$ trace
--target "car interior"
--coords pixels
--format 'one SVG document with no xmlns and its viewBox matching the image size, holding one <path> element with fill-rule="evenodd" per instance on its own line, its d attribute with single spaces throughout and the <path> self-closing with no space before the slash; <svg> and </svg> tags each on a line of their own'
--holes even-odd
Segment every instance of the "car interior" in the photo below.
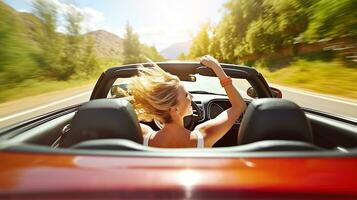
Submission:
<svg viewBox="0 0 357 200">
<path fill-rule="evenodd" d="M 259 97 L 259 89 L 255 88 L 258 95 L 257 99 L 246 99 L 247 109 L 228 132 L 211 148 L 198 149 L 194 148 L 170 149 L 149 147 L 143 146 L 143 139 L 138 119 L 130 102 L 124 97 L 105 98 L 117 77 L 112 77 L 113 81 L 108 83 L 102 75 L 100 79 L 105 82 L 106 91 L 101 91 L 102 96 L 97 94 L 98 98 L 93 98 L 98 89 L 104 90 L 97 85 L 92 94 L 91 100 L 81 105 L 77 105 L 52 112 L 39 117 L 28 120 L 2 130 L 0 134 L 0 148 L 4 150 L 13 150 L 49 152 L 83 153 L 96 154 L 119 152 L 151 153 L 151 154 L 176 152 L 180 153 L 210 153 L 224 155 L 247 153 L 258 153 L 275 152 L 267 156 L 297 155 L 301 152 L 311 152 L 300 155 L 314 155 L 326 152 L 338 155 L 348 155 L 356 152 L 357 142 L 357 122 L 300 107 L 293 102 L 272 96 L 263 98 Z M 192 105 L 195 115 L 185 118 L 185 127 L 192 130 L 198 124 L 215 117 L 224 110 L 231 106 L 227 96 L 214 94 L 206 94 L 194 94 Z M 154 122 L 146 123 L 155 130 L 159 130 L 159 125 Z M 133 75 L 126 71 L 129 77 Z"/>
</svg>

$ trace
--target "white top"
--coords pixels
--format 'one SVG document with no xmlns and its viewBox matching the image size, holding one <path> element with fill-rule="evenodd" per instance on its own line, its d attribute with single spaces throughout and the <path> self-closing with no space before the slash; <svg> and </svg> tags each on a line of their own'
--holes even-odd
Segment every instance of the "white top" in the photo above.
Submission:
<svg viewBox="0 0 357 200">
<path fill-rule="evenodd" d="M 145 135 L 144 138 L 143 145 L 146 146 L 150 146 L 148 144 L 151 137 L 151 135 L 156 135 L 157 132 L 153 131 L 151 131 Z"/>
<path fill-rule="evenodd" d="M 195 133 L 197 138 L 197 148 L 204 148 L 204 140 L 202 134 L 198 131 L 200 130 L 195 130 L 191 133 Z M 143 145 L 148 146 L 149 146 L 149 141 L 152 135 L 155 136 L 157 132 L 153 131 L 152 131 L 148 133 L 144 136 L 144 138 Z"/>
</svg>

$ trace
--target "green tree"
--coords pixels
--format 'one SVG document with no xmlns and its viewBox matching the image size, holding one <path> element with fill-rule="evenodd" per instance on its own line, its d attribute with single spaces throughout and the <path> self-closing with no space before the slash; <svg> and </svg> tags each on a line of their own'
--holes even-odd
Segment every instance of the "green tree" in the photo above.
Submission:
<svg viewBox="0 0 357 200">
<path fill-rule="evenodd" d="M 202 25 L 200 30 L 196 36 L 196 37 L 193 38 L 193 40 L 189 53 L 189 57 L 194 58 L 195 58 L 208 54 L 209 52 L 210 39 L 209 36 L 210 26 L 207 22 L 206 24 Z"/>
<path fill-rule="evenodd" d="M 215 28 L 212 32 L 212 37 L 210 38 L 210 42 L 209 46 L 208 53 L 209 54 L 213 56 L 219 61 L 223 61 L 223 57 L 221 47 L 221 41 L 219 37 L 218 36 L 216 29 Z"/>
<path fill-rule="evenodd" d="M 141 47 L 141 51 L 143 56 L 145 56 L 154 61 L 164 61 L 165 59 L 157 50 L 154 46 L 148 46 L 144 44 L 142 44 Z M 143 60 L 145 63 L 146 61 L 145 59 L 145 61 Z"/>
<path fill-rule="evenodd" d="M 63 79 L 62 73 L 61 58 L 63 57 L 63 53 L 61 48 L 63 42 L 59 35 L 56 31 L 57 23 L 57 8 L 52 4 L 44 0 L 36 0 L 33 4 L 35 15 L 39 17 L 42 22 L 43 26 L 43 31 L 37 35 L 37 40 L 41 51 L 40 55 L 38 59 L 40 66 L 43 70 L 45 76 L 52 77 L 60 79 Z"/>
<path fill-rule="evenodd" d="M 24 38 L 25 33 L 23 24 L 21 19 L 15 11 L 1 1 L 0 2 L 0 86 L 6 87 L 20 82 L 26 79 L 32 78 L 38 76 L 39 70 L 36 63 L 33 55 L 30 41 L 25 37 Z"/>
<path fill-rule="evenodd" d="M 310 22 L 307 30 L 304 34 L 304 37 L 309 41 L 314 41 L 324 39 L 331 39 L 339 37 L 348 36 L 357 36 L 357 0 L 314 0 L 309 10 Z"/>
<path fill-rule="evenodd" d="M 138 35 L 134 32 L 132 27 L 131 27 L 129 23 L 127 23 L 126 28 L 126 32 L 123 41 L 123 62 L 124 64 L 137 63 L 142 61 L 141 52 L 141 46 Z"/>
<path fill-rule="evenodd" d="M 76 72 L 79 74 L 83 73 L 85 76 L 89 76 L 93 74 L 98 71 L 99 67 L 99 62 L 97 56 L 94 51 L 94 42 L 92 37 L 91 36 L 87 36 L 84 41 L 85 41 L 83 54 L 81 60 L 82 60 L 82 64 L 80 68 L 78 69 L 81 69 L 80 72 Z"/>
<path fill-rule="evenodd" d="M 184 52 L 182 52 L 178 55 L 177 59 L 182 61 L 189 60 L 188 54 L 187 56 Z"/>
<path fill-rule="evenodd" d="M 66 32 L 63 48 L 63 56 L 61 60 L 62 69 L 60 73 L 60 79 L 67 79 L 77 71 L 83 70 L 83 59 L 82 59 L 84 52 L 84 39 L 81 33 L 81 24 L 83 17 L 79 12 L 72 7 L 71 6 L 66 15 Z"/>
<path fill-rule="evenodd" d="M 278 0 L 274 1 L 268 0 L 229 0 L 224 7 L 224 14 L 222 19 L 214 29 L 210 38 L 208 52 L 218 58 L 220 61 L 236 63 L 241 61 L 241 59 L 248 55 L 258 53 L 270 53 L 284 46 L 292 44 L 298 40 L 300 36 L 306 29 L 308 22 L 308 9 L 312 4 L 303 0 Z M 205 38 L 202 30 L 199 35 L 195 37 L 191 49 L 191 55 L 198 57 L 201 53 L 199 48 L 202 42 L 199 38 Z"/>
<path fill-rule="evenodd" d="M 246 33 L 250 24 L 261 16 L 264 12 L 263 0 L 232 0 L 227 2 L 224 7 L 225 11 L 223 19 L 221 20 L 216 29 L 216 33 L 218 38 L 220 38 L 220 48 L 222 55 L 223 61 L 233 63 L 238 62 L 240 56 L 247 52 Z"/>
<path fill-rule="evenodd" d="M 248 54 L 257 53 L 272 53 L 275 49 L 276 47 L 281 45 L 282 43 L 282 39 L 280 35 L 277 31 L 278 27 L 278 25 L 275 21 L 269 20 L 264 20 L 264 18 L 260 18 L 260 19 L 253 22 L 251 24 L 247 32 L 246 38 L 247 44 L 244 48 L 236 49 L 236 52 L 238 56 L 244 56 Z"/>
</svg>

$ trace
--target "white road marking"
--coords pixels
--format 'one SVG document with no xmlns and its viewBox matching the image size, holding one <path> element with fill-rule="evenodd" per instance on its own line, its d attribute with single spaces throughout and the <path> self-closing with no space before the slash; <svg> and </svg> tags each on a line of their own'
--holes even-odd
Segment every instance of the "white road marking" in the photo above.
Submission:
<svg viewBox="0 0 357 200">
<path fill-rule="evenodd" d="M 312 93 L 300 90 L 288 88 L 281 86 L 268 83 L 270 84 L 268 85 L 272 85 L 274 87 L 279 89 L 280 88 L 284 90 L 286 90 L 295 93 L 299 93 L 305 95 L 323 99 L 336 102 L 347 104 L 354 106 L 357 106 L 357 103 L 355 103 L 338 99 L 333 98 L 324 96 L 317 95 Z M 283 94 L 284 96 L 284 93 Z"/>
<path fill-rule="evenodd" d="M 14 118 L 33 112 L 46 108 L 52 106 L 68 101 L 79 97 L 87 95 L 91 93 L 91 91 L 87 91 L 89 92 L 86 92 L 73 96 L 63 99 L 47 104 L 42 106 L 36 107 L 32 109 L 26 110 L 15 114 L 0 118 L 0 122 L 1 122 Z"/>
</svg>

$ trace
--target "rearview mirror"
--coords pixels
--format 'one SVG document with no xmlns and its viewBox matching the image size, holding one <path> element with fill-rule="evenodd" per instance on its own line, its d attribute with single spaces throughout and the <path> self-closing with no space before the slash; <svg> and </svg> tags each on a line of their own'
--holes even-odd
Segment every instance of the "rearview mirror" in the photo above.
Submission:
<svg viewBox="0 0 357 200">
<path fill-rule="evenodd" d="M 118 85 L 113 85 L 110 90 L 110 93 L 112 97 L 116 97 L 117 98 L 121 97 L 125 97 L 125 90 L 126 92 L 128 88 L 128 84 L 124 83 L 122 83 Z"/>
<path fill-rule="evenodd" d="M 196 82 L 196 77 L 193 75 L 188 75 L 186 76 L 178 76 L 180 80 L 181 81 Z"/>
</svg>

